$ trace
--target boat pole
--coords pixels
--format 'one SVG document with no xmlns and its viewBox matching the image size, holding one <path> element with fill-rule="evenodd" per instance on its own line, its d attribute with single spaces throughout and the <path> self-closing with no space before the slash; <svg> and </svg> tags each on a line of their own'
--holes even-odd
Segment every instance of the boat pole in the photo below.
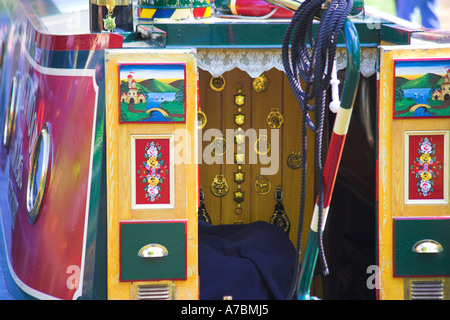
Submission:
<svg viewBox="0 0 450 320">
<path fill-rule="evenodd" d="M 332 135 L 325 163 L 323 177 L 324 184 L 323 207 L 323 214 L 320 229 L 319 226 L 319 213 L 318 198 L 316 201 L 307 242 L 301 268 L 299 287 L 297 291 L 298 300 L 310 300 L 310 288 L 319 251 L 318 242 L 319 233 L 324 231 L 335 182 L 352 113 L 360 78 L 360 50 L 358 34 L 354 25 L 348 18 L 344 24 L 343 31 L 347 49 L 347 66 L 345 80 L 341 100 L 341 104 L 334 123 Z"/>
<path fill-rule="evenodd" d="M 319 252 L 320 252 L 321 237 L 325 226 L 337 174 L 348 129 L 359 84 L 360 74 L 360 48 L 359 37 L 357 32 L 355 26 L 349 18 L 345 18 L 342 29 L 345 41 L 347 53 L 347 67 L 343 91 L 341 101 L 334 124 L 333 131 L 323 171 L 323 191 L 322 201 L 319 196 L 317 197 L 309 232 L 305 251 L 301 265 L 297 266 L 300 270 L 297 269 L 296 282 L 297 298 L 300 300 L 306 300 L 311 299 L 310 292 L 310 288 Z M 266 0 L 267 2 L 295 11 L 303 4 L 304 0 Z M 354 0 L 351 15 L 360 14 L 364 9 L 364 4 L 363 0 Z M 300 83 L 299 79 L 291 81 L 294 83 L 293 88 Z M 289 75 L 292 77 L 293 73 L 289 71 Z M 321 16 L 314 19 L 321 20 Z M 298 92 L 294 91 L 297 97 Z"/>
</svg>

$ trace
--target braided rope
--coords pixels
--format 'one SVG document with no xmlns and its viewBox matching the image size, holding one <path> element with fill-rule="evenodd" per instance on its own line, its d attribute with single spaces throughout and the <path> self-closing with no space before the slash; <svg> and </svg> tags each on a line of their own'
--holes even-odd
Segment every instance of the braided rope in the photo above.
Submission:
<svg viewBox="0 0 450 320">
<path fill-rule="evenodd" d="M 334 60 L 336 52 L 337 42 L 345 20 L 352 10 L 354 0 L 332 0 L 327 10 L 323 13 L 322 6 L 326 0 L 305 0 L 296 11 L 284 36 L 282 46 L 282 61 L 290 85 L 299 103 L 302 113 L 302 158 L 307 159 L 307 127 L 315 133 L 315 167 L 318 179 L 318 204 L 319 210 L 318 225 L 322 227 L 323 213 L 323 156 L 322 158 L 324 125 L 326 110 L 325 102 L 326 98 L 326 91 L 330 85 Z M 301 193 L 297 244 L 296 273 L 287 298 L 292 299 L 298 286 L 299 280 L 303 221 L 304 217 L 307 170 L 306 161 L 302 161 Z M 319 230 L 318 242 L 320 260 L 322 265 L 322 272 L 325 276 L 329 273 L 323 246 L 322 232 Z M 321 22 L 318 27 L 317 32 L 313 35 L 313 22 L 316 17 L 320 17 Z M 311 118 L 310 113 L 315 113 L 314 122 Z M 314 98 L 313 105 L 308 104 Z M 302 89 L 301 79 L 305 84 Z"/>
</svg>

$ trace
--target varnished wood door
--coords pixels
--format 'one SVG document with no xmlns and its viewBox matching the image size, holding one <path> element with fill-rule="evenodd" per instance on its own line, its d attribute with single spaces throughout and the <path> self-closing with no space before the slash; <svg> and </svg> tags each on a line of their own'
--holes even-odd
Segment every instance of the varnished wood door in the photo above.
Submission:
<svg viewBox="0 0 450 320">
<path fill-rule="evenodd" d="M 216 91 L 210 88 L 211 75 L 207 71 L 199 70 L 199 104 L 201 109 L 207 116 L 207 124 L 199 135 L 206 141 L 202 141 L 202 151 L 206 148 L 214 138 L 206 135 L 209 129 L 216 129 L 225 136 L 227 128 L 235 130 L 237 126 L 234 122 L 234 116 L 237 112 L 237 107 L 234 102 L 234 95 L 238 94 L 239 88 L 245 97 L 245 103 L 242 107 L 242 112 L 245 116 L 245 123 L 242 127 L 247 131 L 252 129 L 256 130 L 258 137 L 267 130 L 271 147 L 268 157 L 263 160 L 271 163 L 261 163 L 260 158 L 254 163 L 250 164 L 249 153 L 254 146 L 248 138 L 245 145 L 246 161 L 242 166 L 242 170 L 245 174 L 245 181 L 242 185 L 242 189 L 245 193 L 245 199 L 242 203 L 243 210 L 241 215 L 237 215 L 235 211 L 237 205 L 233 198 L 233 193 L 238 186 L 234 181 L 234 174 L 237 170 L 237 163 L 228 163 L 223 159 L 223 164 L 208 164 L 203 161 L 200 165 L 200 185 L 205 194 L 205 202 L 206 208 L 214 224 L 250 223 L 256 221 L 264 221 L 269 222 L 274 210 L 276 202 L 274 195 L 277 187 L 281 187 L 284 195 L 282 202 L 290 221 L 291 227 L 289 235 L 292 241 L 296 244 L 300 201 L 300 192 L 301 170 L 288 168 L 287 159 L 292 152 L 301 152 L 301 112 L 297 101 L 283 72 L 275 69 L 265 72 L 269 85 L 265 92 L 256 92 L 253 88 L 253 79 L 246 73 L 237 69 L 222 74 L 225 80 L 225 88 L 221 91 Z M 314 193 L 313 136 L 309 133 L 308 162 L 309 173 L 308 178 L 305 224 L 308 228 L 314 205 Z M 229 192 L 223 197 L 214 196 L 210 190 L 210 186 L 216 175 L 223 175 L 229 186 Z M 274 174 L 264 176 L 270 183 L 270 191 L 266 194 L 256 193 L 255 182 L 261 174 L 261 168 L 272 168 Z M 273 108 L 277 108 L 282 115 L 284 120 L 277 133 L 273 134 L 267 122 L 267 118 Z M 227 148 L 233 148 L 234 142 L 226 140 Z M 304 240 L 307 235 L 307 231 L 303 233 Z"/>
</svg>

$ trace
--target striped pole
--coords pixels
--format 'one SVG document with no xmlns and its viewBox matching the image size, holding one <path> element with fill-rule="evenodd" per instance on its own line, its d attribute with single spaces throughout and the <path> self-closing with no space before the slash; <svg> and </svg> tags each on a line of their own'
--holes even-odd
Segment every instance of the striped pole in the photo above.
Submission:
<svg viewBox="0 0 450 320">
<path fill-rule="evenodd" d="M 360 73 L 360 56 L 359 39 L 358 34 L 354 25 L 348 18 L 344 25 L 344 33 L 347 49 L 347 67 L 346 74 L 340 107 L 335 120 L 333 131 L 328 151 L 323 174 L 324 189 L 323 200 L 322 225 L 319 227 L 319 208 L 317 199 L 314 210 L 307 242 L 301 268 L 299 286 L 297 293 L 299 300 L 310 300 L 310 288 L 319 250 L 318 244 L 319 232 L 323 232 L 326 222 L 335 182 L 349 125 L 351 118 L 354 103 L 359 83 Z"/>
</svg>

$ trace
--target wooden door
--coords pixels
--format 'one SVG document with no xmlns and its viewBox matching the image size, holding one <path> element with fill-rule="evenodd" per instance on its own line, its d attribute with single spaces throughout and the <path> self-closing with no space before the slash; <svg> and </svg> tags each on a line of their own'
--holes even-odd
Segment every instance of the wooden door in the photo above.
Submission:
<svg viewBox="0 0 450 320">
<path fill-rule="evenodd" d="M 256 221 L 264 221 L 269 222 L 276 204 L 275 191 L 279 186 L 283 192 L 283 204 L 291 226 L 289 234 L 292 241 L 296 244 L 300 201 L 300 193 L 301 169 L 291 169 L 287 164 L 287 159 L 293 152 L 301 154 L 301 112 L 297 101 L 283 72 L 275 69 L 264 72 L 269 84 L 265 92 L 257 92 L 253 87 L 253 79 L 246 73 L 237 69 L 222 74 L 225 84 L 223 90 L 217 91 L 211 88 L 211 76 L 207 71 L 199 70 L 200 108 L 207 116 L 207 122 L 201 133 L 202 144 L 201 148 L 203 159 L 200 165 L 200 186 L 205 194 L 205 204 L 213 224 L 249 223 Z M 248 156 L 254 150 L 255 139 L 246 138 L 245 148 L 246 160 L 242 167 L 242 171 L 245 175 L 245 181 L 240 185 L 246 197 L 242 204 L 242 214 L 236 214 L 236 204 L 233 192 L 237 190 L 237 185 L 234 181 L 234 174 L 239 170 L 236 163 L 226 161 L 226 155 L 223 156 L 223 163 L 207 163 L 204 158 L 209 154 L 206 150 L 214 139 L 211 129 L 223 134 L 226 140 L 227 151 L 233 148 L 237 149 L 233 140 L 226 137 L 227 129 L 236 130 L 238 126 L 234 121 L 234 115 L 238 113 L 234 98 L 240 91 L 245 97 L 245 102 L 241 108 L 246 120 L 242 127 L 246 131 L 255 130 L 257 138 L 267 133 L 271 150 L 266 158 L 258 157 L 255 161 Z M 309 133 L 308 165 L 310 172 L 308 177 L 306 215 L 305 220 L 306 230 L 308 229 L 314 206 L 313 135 Z M 230 191 L 224 196 L 215 196 L 211 191 L 210 186 L 218 174 L 226 179 Z M 267 120 L 272 111 L 282 115 L 283 121 L 279 128 L 272 130 Z M 260 188 L 263 183 L 271 187 L 261 192 Z M 270 174 L 262 174 L 261 169 L 266 169 Z M 306 238 L 307 230 L 302 235 Z M 257 185 L 258 178 L 261 185 Z"/>
</svg>

